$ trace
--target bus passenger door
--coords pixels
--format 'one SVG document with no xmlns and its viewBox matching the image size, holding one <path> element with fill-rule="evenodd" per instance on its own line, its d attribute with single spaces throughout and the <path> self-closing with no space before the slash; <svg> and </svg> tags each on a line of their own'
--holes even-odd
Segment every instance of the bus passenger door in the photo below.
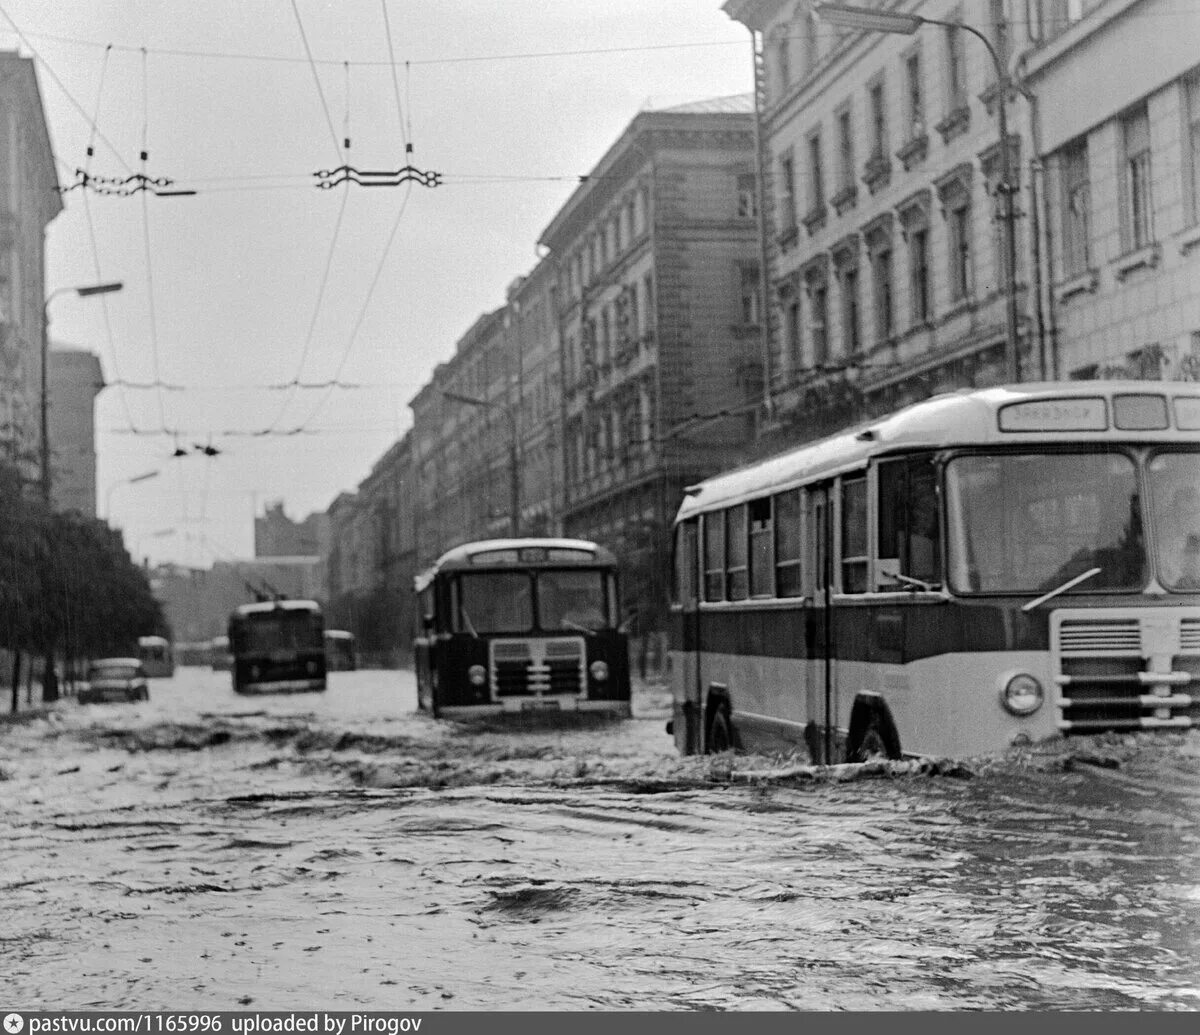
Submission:
<svg viewBox="0 0 1200 1035">
<path fill-rule="evenodd" d="M 806 739 L 811 761 L 816 764 L 831 762 L 834 754 L 835 688 L 835 671 L 833 653 L 833 529 L 832 482 L 808 489 L 807 552 L 809 580 L 805 636 L 808 662 Z"/>
<path fill-rule="evenodd" d="M 671 661 L 671 680 L 673 704 L 673 736 L 677 748 L 683 755 L 703 751 L 702 728 L 704 709 L 702 698 L 700 634 L 700 569 L 698 523 L 695 518 L 677 525 L 674 549 L 674 605 L 672 609 L 671 647 L 673 654 Z"/>
</svg>

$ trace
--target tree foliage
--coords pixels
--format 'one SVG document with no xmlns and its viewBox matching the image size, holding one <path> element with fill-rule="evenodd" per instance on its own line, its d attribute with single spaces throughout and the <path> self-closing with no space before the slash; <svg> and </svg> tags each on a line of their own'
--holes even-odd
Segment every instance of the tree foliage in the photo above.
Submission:
<svg viewBox="0 0 1200 1035">
<path fill-rule="evenodd" d="M 0 462 L 0 647 L 35 653 L 49 650 L 71 657 L 94 657 L 135 653 L 138 636 L 166 633 L 162 609 L 153 596 L 146 574 L 131 560 L 119 534 L 102 521 L 75 513 L 53 513 L 41 500 L 30 497 L 15 469 Z"/>
</svg>

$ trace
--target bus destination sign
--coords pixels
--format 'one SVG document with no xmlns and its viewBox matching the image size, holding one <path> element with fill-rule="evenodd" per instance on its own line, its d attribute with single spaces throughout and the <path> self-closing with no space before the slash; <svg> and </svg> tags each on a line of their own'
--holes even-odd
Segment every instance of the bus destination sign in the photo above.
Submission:
<svg viewBox="0 0 1200 1035">
<path fill-rule="evenodd" d="M 1026 401 L 1006 405 L 998 412 L 999 431 L 1006 432 L 1103 431 L 1108 427 L 1106 402 L 1102 397 L 1086 397 Z"/>
</svg>

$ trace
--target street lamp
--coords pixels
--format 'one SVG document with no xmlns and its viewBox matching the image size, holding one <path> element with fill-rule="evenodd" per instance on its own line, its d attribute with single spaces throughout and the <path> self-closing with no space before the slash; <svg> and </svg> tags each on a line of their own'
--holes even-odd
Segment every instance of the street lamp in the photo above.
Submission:
<svg viewBox="0 0 1200 1035">
<path fill-rule="evenodd" d="M 1020 381 L 1016 277 L 1015 213 L 1013 199 L 1016 187 L 1012 181 L 1011 157 L 1009 152 L 1006 110 L 1008 87 L 1008 73 L 996 50 L 985 34 L 968 24 L 935 19 L 913 14 L 878 10 L 831 3 L 818 3 L 815 8 L 821 20 L 831 25 L 859 30 L 912 35 L 924 24 L 938 25 L 967 31 L 982 41 L 995 67 L 999 92 L 997 104 L 1000 142 L 999 157 L 999 182 L 996 189 L 1000 200 L 1004 236 L 1005 312 L 1006 339 L 1005 358 L 1007 380 L 1014 383 Z"/>
<path fill-rule="evenodd" d="M 111 520 L 111 500 L 113 492 L 116 488 L 141 482 L 157 477 L 160 473 L 158 469 L 140 474 L 124 480 L 113 483 L 106 491 L 104 516 L 106 520 Z"/>
<path fill-rule="evenodd" d="M 510 490 L 510 533 L 513 538 L 520 536 L 520 487 L 519 478 L 518 435 L 515 410 L 512 405 L 465 395 L 443 389 L 441 393 L 445 398 L 464 404 L 485 408 L 501 409 L 507 417 L 510 427 L 509 460 Z"/>
<path fill-rule="evenodd" d="M 41 489 L 44 502 L 49 506 L 51 498 L 51 475 L 48 418 L 48 363 L 49 341 L 49 304 L 56 296 L 69 292 L 85 297 L 121 291 L 123 282 L 109 282 L 87 286 L 58 288 L 45 298 L 42 309 L 42 331 L 40 364 L 41 372 L 40 395 L 40 424 L 41 438 L 40 459 Z"/>
</svg>

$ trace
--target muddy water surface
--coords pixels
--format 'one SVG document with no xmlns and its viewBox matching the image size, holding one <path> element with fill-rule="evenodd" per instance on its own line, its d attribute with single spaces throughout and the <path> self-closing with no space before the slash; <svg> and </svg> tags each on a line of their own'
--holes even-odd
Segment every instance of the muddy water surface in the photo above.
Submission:
<svg viewBox="0 0 1200 1035">
<path fill-rule="evenodd" d="M 62 706 L 48 716 L 0 725 L 0 963 L 11 1002 L 31 1008 L 482 1009 L 1048 1009 L 1193 1010 L 1200 1008 L 1200 734 L 1080 741 L 970 764 L 818 774 L 780 758 L 679 759 L 664 731 L 665 696 L 644 690 L 630 721 L 458 725 L 418 715 L 409 672 L 333 673 L 328 693 L 239 699 L 224 674 L 185 668 L 172 680 L 155 680 L 148 705 Z"/>
</svg>

